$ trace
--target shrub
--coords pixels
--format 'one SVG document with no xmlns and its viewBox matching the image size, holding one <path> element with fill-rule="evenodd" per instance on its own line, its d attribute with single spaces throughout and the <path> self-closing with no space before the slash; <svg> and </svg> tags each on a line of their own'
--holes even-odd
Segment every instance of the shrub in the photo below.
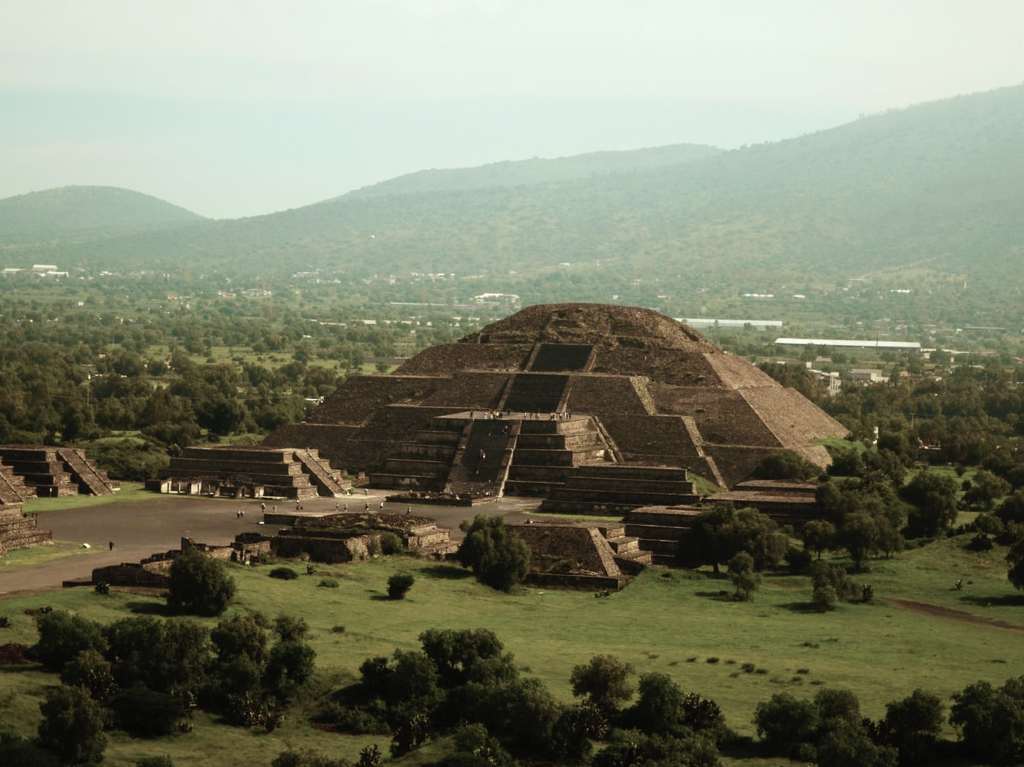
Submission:
<svg viewBox="0 0 1024 767">
<path fill-rule="evenodd" d="M 107 699 L 115 688 L 114 678 L 111 672 L 111 665 L 104 657 L 94 650 L 84 650 L 65 665 L 61 673 L 61 682 L 69 686 L 75 686 L 83 688 L 96 700 L 103 701 Z"/>
<path fill-rule="evenodd" d="M 530 548 L 505 525 L 502 518 L 477 515 L 470 525 L 463 524 L 466 535 L 457 552 L 457 558 L 462 565 L 470 568 L 481 582 L 493 588 L 507 592 L 524 580 L 529 570 Z"/>
<path fill-rule="evenodd" d="M 607 715 L 614 712 L 633 695 L 634 690 L 629 681 L 634 672 L 633 666 L 608 655 L 593 656 L 587 665 L 578 665 L 573 668 L 570 679 L 573 695 L 585 699 Z"/>
<path fill-rule="evenodd" d="M 979 761 L 1000 765 L 1015 765 L 1024 762 L 1024 675 L 1007 681 L 1001 688 L 995 688 L 987 682 L 976 682 L 953 696 L 954 701 L 949 719 L 950 723 L 959 730 L 962 743 L 969 754 Z"/>
<path fill-rule="evenodd" d="M 283 640 L 275 645 L 271 650 L 264 677 L 264 683 L 266 687 L 280 697 L 287 698 L 310 679 L 314 670 L 315 651 L 306 643 L 295 640 Z"/>
<path fill-rule="evenodd" d="M 495 634 L 487 629 L 452 630 L 448 629 L 429 629 L 419 636 L 423 650 L 433 663 L 439 674 L 442 686 L 449 688 L 473 682 L 491 686 L 512 680 L 517 676 L 512 656 L 504 651 L 504 646 Z"/>
<path fill-rule="evenodd" d="M 380 552 L 385 555 L 392 555 L 400 553 L 406 549 L 403 540 L 397 534 L 390 532 L 380 534 L 379 541 Z"/>
<path fill-rule="evenodd" d="M 493 737 L 482 724 L 470 724 L 462 727 L 455 732 L 453 739 L 454 753 L 441 763 L 441 767 L 514 767 L 515 762 L 497 739 Z"/>
<path fill-rule="evenodd" d="M 133 736 L 142 737 L 157 737 L 169 735 L 177 731 L 178 723 L 186 716 L 186 708 L 180 700 L 170 694 L 157 692 L 141 687 L 121 692 L 110 701 L 118 726 Z"/>
<path fill-rule="evenodd" d="M 294 569 L 283 566 L 277 567 L 270 570 L 269 575 L 270 577 L 283 580 L 294 580 L 300 576 Z"/>
<path fill-rule="evenodd" d="M 94 592 L 100 595 L 107 596 L 111 593 L 111 589 L 110 584 L 103 581 L 100 581 L 95 584 L 94 588 Z"/>
<path fill-rule="evenodd" d="M 9 733 L 0 731 L 0 763 L 6 767 L 61 767 L 61 762 L 57 756 L 43 749 L 35 742 Z"/>
<path fill-rule="evenodd" d="M 223 563 L 193 550 L 187 550 L 175 559 L 170 570 L 170 580 L 167 599 L 168 606 L 175 611 L 206 616 L 213 616 L 221 614 L 234 596 L 236 589 L 235 581 L 227 574 Z"/>
<path fill-rule="evenodd" d="M 1021 539 L 1012 546 L 1007 555 L 1008 569 L 1008 578 L 1015 588 L 1024 590 L 1024 539 Z"/>
<path fill-rule="evenodd" d="M 754 478 L 774 480 L 809 480 L 815 478 L 821 473 L 821 469 L 793 451 L 780 451 L 768 455 L 758 464 L 753 473 Z"/>
<path fill-rule="evenodd" d="M 387 589 L 389 598 L 393 600 L 400 600 L 404 598 L 415 582 L 414 576 L 410 574 L 399 573 L 391 576 L 388 580 Z"/>
<path fill-rule="evenodd" d="M 323 588 L 338 588 L 339 584 L 337 580 L 332 578 L 323 578 L 318 582 L 318 587 Z"/>
<path fill-rule="evenodd" d="M 728 562 L 729 576 L 736 590 L 734 596 L 737 600 L 748 601 L 752 598 L 753 592 L 757 589 L 760 583 L 760 576 L 754 571 L 754 559 L 750 554 L 741 551 L 733 556 Z"/>
<path fill-rule="evenodd" d="M 936 695 L 917 689 L 909 697 L 887 704 L 886 714 L 881 726 L 883 738 L 888 744 L 897 748 L 901 764 L 910 767 L 916 765 L 934 763 L 934 751 L 945 720 L 942 700 Z"/>
<path fill-rule="evenodd" d="M 61 686 L 47 690 L 45 701 L 39 705 L 42 715 L 38 731 L 40 745 L 56 754 L 66 764 L 80 765 L 98 763 L 102 761 L 106 745 L 106 738 L 103 732 L 105 721 L 104 710 L 82 688 Z"/>
<path fill-rule="evenodd" d="M 834 525 L 826 520 L 813 520 L 804 525 L 801 531 L 801 538 L 804 544 L 805 550 L 815 552 L 819 560 L 823 552 L 832 548 L 835 542 L 836 532 Z"/>
<path fill-rule="evenodd" d="M 49 670 L 59 672 L 67 662 L 85 650 L 93 650 L 102 654 L 107 648 L 107 643 L 103 635 L 102 627 L 97 623 L 62 610 L 54 610 L 37 615 L 36 620 L 39 637 L 37 644 L 32 648 L 32 655 Z"/>
<path fill-rule="evenodd" d="M 769 701 L 758 704 L 754 719 L 758 733 L 767 749 L 771 754 L 779 756 L 797 756 L 801 744 L 813 742 L 819 723 L 819 712 L 817 707 L 812 701 L 798 700 L 788 693 L 774 694 Z"/>
<path fill-rule="evenodd" d="M 282 614 L 275 619 L 274 624 L 274 630 L 281 641 L 297 641 L 302 639 L 308 634 L 309 628 L 308 624 L 303 617 L 288 616 Z"/>
<path fill-rule="evenodd" d="M 834 587 L 829 584 L 815 585 L 812 594 L 812 602 L 815 608 L 821 612 L 826 612 L 834 609 L 838 601 L 838 596 Z"/>
</svg>

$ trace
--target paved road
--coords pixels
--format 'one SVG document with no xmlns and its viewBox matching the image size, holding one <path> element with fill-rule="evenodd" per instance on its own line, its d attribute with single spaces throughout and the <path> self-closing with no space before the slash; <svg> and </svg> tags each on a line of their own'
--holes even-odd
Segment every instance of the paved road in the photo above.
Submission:
<svg viewBox="0 0 1024 767">
<path fill-rule="evenodd" d="M 120 502 L 80 509 L 39 513 L 39 527 L 53 531 L 54 540 L 91 544 L 94 553 L 81 556 L 70 556 L 33 566 L 16 567 L 9 571 L 0 570 L 0 594 L 56 587 L 66 580 L 88 577 L 93 568 L 125 562 L 136 562 L 154 553 L 179 548 L 181 537 L 186 536 L 203 543 L 226 544 L 243 531 L 269 531 L 261 522 L 260 502 L 155 495 L 150 499 L 128 502 Z M 413 514 L 434 518 L 440 526 L 451 528 L 454 539 L 463 537 L 457 526 L 477 513 L 500 514 L 513 522 L 524 522 L 526 512 L 536 507 L 537 501 L 509 498 L 474 508 L 422 505 L 412 505 Z M 368 501 L 377 509 L 383 491 L 371 491 L 368 499 L 361 495 L 339 500 L 319 499 L 302 503 L 305 511 L 333 510 L 338 502 L 356 512 Z M 389 511 L 405 511 L 407 504 L 388 504 L 384 508 Z M 277 502 L 278 510 L 294 509 L 294 503 Z M 235 513 L 243 508 L 247 514 L 239 519 Z M 113 551 L 107 550 L 110 540 L 116 544 Z M 268 509 L 276 504 L 272 501 L 267 501 Z"/>
</svg>

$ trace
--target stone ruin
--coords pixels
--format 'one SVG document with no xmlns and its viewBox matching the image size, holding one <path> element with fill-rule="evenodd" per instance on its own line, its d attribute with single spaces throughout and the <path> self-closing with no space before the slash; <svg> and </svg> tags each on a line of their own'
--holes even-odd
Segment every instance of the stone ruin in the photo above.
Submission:
<svg viewBox="0 0 1024 767">
<path fill-rule="evenodd" d="M 277 523 L 291 521 L 290 525 L 280 529 L 270 542 L 274 554 L 287 558 L 307 557 L 314 562 L 337 563 L 366 559 L 381 551 L 381 539 L 386 534 L 393 534 L 401 540 L 406 551 L 421 556 L 443 558 L 457 549 L 447 528 L 439 527 L 433 519 L 408 514 L 386 513 L 339 512 L 331 514 L 311 515 L 280 513 L 268 517 L 268 524 L 272 520 Z"/>
<path fill-rule="evenodd" d="M 25 515 L 21 502 L 8 502 L 3 481 L 0 483 L 0 558 L 11 551 L 43 544 L 52 544 L 52 532 L 38 528 L 35 516 Z"/>
<path fill-rule="evenodd" d="M 264 441 L 269 447 L 300 445 L 313 448 L 350 473 L 367 472 L 373 486 L 398 489 L 422 499 L 461 500 L 515 495 L 540 496 L 551 511 L 621 513 L 646 505 L 685 505 L 698 500 L 689 474 L 729 490 L 749 479 L 759 463 L 771 453 L 792 450 L 822 468 L 831 461 L 820 440 L 846 434 L 846 429 L 794 390 L 785 388 L 747 361 L 720 350 L 690 328 L 651 310 L 591 303 L 532 306 L 456 342 L 427 349 L 406 362 L 392 375 L 351 377 L 302 423 L 280 427 Z"/>
<path fill-rule="evenodd" d="M 30 496 L 47 497 L 58 497 L 82 494 L 96 495 L 100 496 L 113 494 L 119 490 L 119 485 L 111 480 L 105 471 L 99 470 L 82 449 L 32 445 L 0 445 L 0 487 L 24 500 Z"/>
<path fill-rule="evenodd" d="M 167 469 L 163 470 L 158 481 L 147 483 L 148 488 L 164 493 L 219 496 L 238 498 L 282 498 L 302 501 L 320 496 L 341 497 L 351 485 L 314 449 L 306 449 L 232 446 L 228 447 L 186 447 L 179 456 L 173 456 Z"/>
</svg>

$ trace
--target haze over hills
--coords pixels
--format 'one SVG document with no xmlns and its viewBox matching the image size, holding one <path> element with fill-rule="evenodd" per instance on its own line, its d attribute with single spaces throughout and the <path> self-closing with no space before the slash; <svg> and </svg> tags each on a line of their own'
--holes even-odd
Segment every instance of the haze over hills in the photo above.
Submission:
<svg viewBox="0 0 1024 767">
<path fill-rule="evenodd" d="M 0 199 L 0 244 L 48 242 L 55 240 L 105 237 L 151 229 L 179 226 L 204 220 L 202 216 L 152 196 L 121 188 L 104 186 L 68 186 Z"/>
<path fill-rule="evenodd" d="M 527 272 L 565 262 L 611 261 L 627 273 L 688 274 L 796 274 L 847 275 L 917 264 L 945 271 L 1015 275 L 1024 249 L 1024 85 L 891 111 L 796 139 L 724 152 L 708 147 L 682 146 L 410 174 L 321 203 L 269 215 L 229 221 L 202 221 L 177 228 L 48 247 L 53 258 L 68 266 L 86 264 L 117 268 L 171 268 L 190 265 L 268 274 L 320 268 L 365 272 Z"/>
</svg>

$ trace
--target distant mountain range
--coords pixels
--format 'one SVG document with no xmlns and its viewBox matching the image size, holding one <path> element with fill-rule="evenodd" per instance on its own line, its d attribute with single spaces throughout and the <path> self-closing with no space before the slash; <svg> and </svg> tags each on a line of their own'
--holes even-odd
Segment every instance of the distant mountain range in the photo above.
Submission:
<svg viewBox="0 0 1024 767">
<path fill-rule="evenodd" d="M 922 266 L 941 271 L 1017 275 L 1024 258 L 1024 85 L 899 109 L 795 139 L 729 151 L 691 145 L 493 164 L 476 168 L 421 171 L 312 205 L 253 218 L 213 221 L 124 189 L 72 188 L 0 200 L 0 247 L 7 260 L 43 257 L 66 265 L 169 269 L 187 266 L 268 274 L 323 268 L 362 272 L 527 272 L 566 262 L 612 261 L 626 273 L 809 273 L 849 276 L 882 269 Z"/>
</svg>

